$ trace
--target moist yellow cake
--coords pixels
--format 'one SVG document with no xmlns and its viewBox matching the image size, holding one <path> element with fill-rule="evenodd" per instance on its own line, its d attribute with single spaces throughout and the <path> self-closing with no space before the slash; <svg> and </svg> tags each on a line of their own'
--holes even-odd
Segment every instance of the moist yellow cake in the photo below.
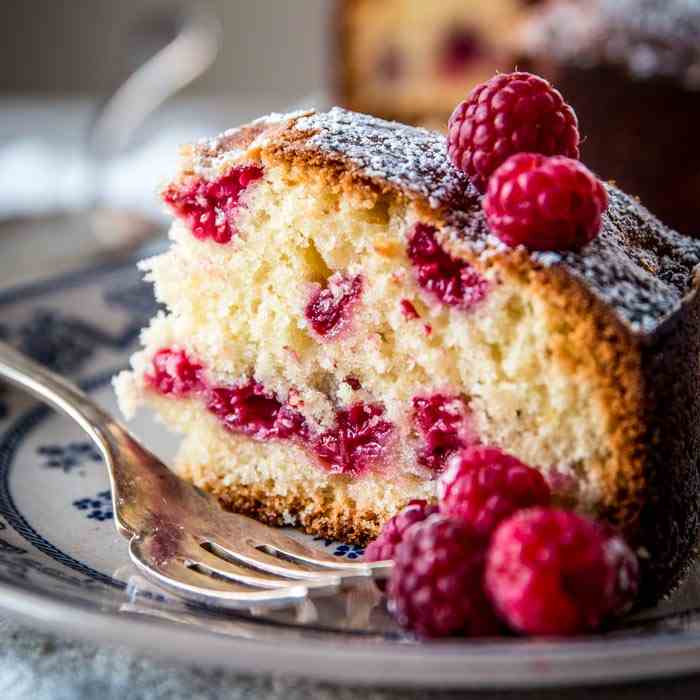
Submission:
<svg viewBox="0 0 700 700">
<path fill-rule="evenodd" d="M 442 135 L 334 108 L 329 112 L 271 116 L 183 150 L 180 172 L 162 193 L 175 216 L 169 251 L 141 264 L 166 310 L 143 332 L 143 347 L 115 383 L 121 407 L 127 416 L 146 403 L 183 439 L 175 467 L 183 477 L 216 494 L 224 504 L 272 523 L 299 525 L 309 532 L 359 543 L 377 534 L 383 522 L 413 498 L 434 498 L 436 478 L 453 452 L 474 443 L 495 447 L 542 471 L 559 501 L 620 524 L 653 562 L 652 587 L 663 589 L 687 562 L 697 524 L 700 334 L 694 270 L 700 259 L 700 244 L 668 230 L 631 198 L 609 185 L 610 204 L 598 238 L 581 251 L 536 253 L 504 246 L 487 230 L 478 193 L 449 162 Z"/>
</svg>

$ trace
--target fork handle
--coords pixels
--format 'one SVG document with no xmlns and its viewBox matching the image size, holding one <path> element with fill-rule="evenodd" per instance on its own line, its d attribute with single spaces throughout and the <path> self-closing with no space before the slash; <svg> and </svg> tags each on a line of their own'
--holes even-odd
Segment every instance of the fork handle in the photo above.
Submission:
<svg viewBox="0 0 700 700">
<path fill-rule="evenodd" d="M 119 531 L 127 537 L 142 530 L 150 514 L 157 510 L 153 505 L 160 498 L 178 493 L 183 487 L 179 479 L 161 462 L 135 440 L 123 426 L 72 383 L 35 362 L 0 340 L 0 378 L 28 391 L 40 400 L 49 404 L 77 422 L 87 433 L 101 451 L 109 474 L 116 524 Z"/>
<path fill-rule="evenodd" d="M 28 391 L 37 398 L 49 404 L 73 419 L 100 445 L 106 441 L 102 427 L 112 420 L 110 416 L 100 408 L 75 385 L 62 377 L 52 372 L 0 340 L 0 377 Z"/>
</svg>

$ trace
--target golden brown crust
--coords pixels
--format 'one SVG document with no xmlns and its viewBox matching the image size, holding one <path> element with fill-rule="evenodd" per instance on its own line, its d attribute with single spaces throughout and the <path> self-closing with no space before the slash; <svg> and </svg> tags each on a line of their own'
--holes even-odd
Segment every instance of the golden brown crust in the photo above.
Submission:
<svg viewBox="0 0 700 700">
<path fill-rule="evenodd" d="M 220 137 L 212 142 L 204 141 L 199 145 L 199 149 L 202 156 L 207 157 L 214 157 L 222 151 L 241 150 L 245 149 L 251 145 L 255 139 L 270 128 L 265 122 L 255 122 L 227 132 Z"/>
<path fill-rule="evenodd" d="M 602 498 L 600 515 L 623 527 L 633 536 L 638 529 L 640 512 L 647 496 L 644 466 L 647 454 L 646 437 L 644 383 L 639 342 L 599 300 L 577 280 L 558 267 L 550 268 L 535 265 L 524 249 L 513 249 L 488 258 L 486 263 L 458 243 L 443 239 L 443 244 L 453 254 L 467 260 L 480 271 L 496 268 L 500 278 L 528 288 L 529 293 L 545 301 L 550 330 L 548 350 L 552 361 L 561 365 L 569 375 L 578 377 L 592 387 L 597 415 L 603 416 L 607 428 L 609 452 L 606 458 L 588 465 L 600 482 Z"/>
<path fill-rule="evenodd" d="M 308 491 L 303 489 L 283 495 L 271 494 L 265 485 L 225 484 L 223 478 L 211 477 L 203 487 L 216 496 L 224 508 L 253 517 L 260 521 L 273 526 L 288 526 L 292 524 L 300 527 L 308 534 L 351 544 L 364 545 L 378 536 L 381 527 L 386 518 L 371 510 L 361 510 L 348 503 L 340 504 L 323 496 L 323 491 Z"/>
<path fill-rule="evenodd" d="M 270 165 L 282 165 L 287 168 L 294 180 L 303 183 L 312 181 L 320 184 L 331 193 L 351 197 L 357 201 L 363 201 L 369 207 L 373 206 L 382 196 L 397 194 L 401 198 L 401 193 L 396 193 L 389 183 L 370 180 L 362 176 L 357 168 L 350 167 L 342 161 L 330 162 L 326 155 L 318 151 L 294 148 L 294 141 L 302 141 L 306 139 L 302 132 L 287 131 L 285 135 L 285 140 L 281 143 L 276 142 L 263 149 L 261 155 L 264 162 Z"/>
<path fill-rule="evenodd" d="M 470 185 L 443 156 L 444 146 L 429 131 L 412 129 L 409 140 L 422 131 L 425 136 L 424 142 L 417 148 L 428 162 L 430 155 L 436 156 L 428 169 L 420 173 L 407 173 L 404 182 L 392 180 L 392 169 L 384 173 L 377 171 L 368 177 L 367 166 L 350 155 L 337 150 L 329 149 L 325 143 L 314 144 L 314 137 L 319 136 L 321 130 L 300 125 L 299 119 L 295 119 L 285 128 L 279 130 L 273 139 L 267 139 L 259 154 L 263 161 L 270 164 L 281 164 L 294 170 L 295 177 L 302 181 L 313 178 L 322 180 L 325 186 L 331 191 L 349 196 L 375 200 L 383 196 L 391 196 L 400 202 L 411 202 L 426 221 L 437 224 L 442 222 L 451 208 L 462 206 L 466 198 L 465 191 Z M 421 187 L 410 187 L 410 180 Z M 395 148 L 400 152 L 402 144 L 395 144 Z M 378 151 L 387 146 L 378 143 Z M 401 125 L 395 124 L 396 129 L 406 129 Z M 360 118 L 364 115 L 353 115 Z"/>
</svg>

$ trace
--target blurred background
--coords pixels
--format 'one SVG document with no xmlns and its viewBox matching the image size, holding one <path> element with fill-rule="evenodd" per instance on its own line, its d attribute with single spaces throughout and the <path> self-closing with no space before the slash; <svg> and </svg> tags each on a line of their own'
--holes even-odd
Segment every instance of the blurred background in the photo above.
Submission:
<svg viewBox="0 0 700 700">
<path fill-rule="evenodd" d="M 77 250 L 80 262 L 116 252 L 126 254 L 154 235 L 163 234 L 166 219 L 155 191 L 174 170 L 180 145 L 216 133 L 266 113 L 317 101 L 327 80 L 326 50 L 330 3 L 325 0 L 254 0 L 65 0 L 7 0 L 0 8 L 0 282 L 5 285 L 75 266 Z M 28 251 L 29 241 L 34 252 L 39 241 L 51 262 Z"/>
<path fill-rule="evenodd" d="M 149 41 L 157 40 L 158 33 L 168 29 L 165 22 L 154 20 L 179 4 L 157 0 L 3 0 L 0 30 L 0 91 L 6 94 L 96 95 L 122 78 L 149 49 Z M 321 88 L 326 77 L 322 59 L 328 0 L 211 0 L 207 5 L 220 20 L 225 40 L 210 70 L 185 90 L 188 95 L 204 94 L 271 93 L 284 107 L 284 102 Z"/>
</svg>

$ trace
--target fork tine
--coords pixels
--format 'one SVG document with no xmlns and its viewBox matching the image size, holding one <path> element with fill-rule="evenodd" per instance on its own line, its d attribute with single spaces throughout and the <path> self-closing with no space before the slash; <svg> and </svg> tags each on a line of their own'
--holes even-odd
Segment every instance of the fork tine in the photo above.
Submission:
<svg viewBox="0 0 700 700">
<path fill-rule="evenodd" d="M 236 548 L 243 539 L 256 549 L 265 548 L 276 551 L 300 562 L 322 568 L 329 568 L 337 570 L 345 569 L 349 571 L 364 571 L 368 568 L 366 563 L 344 561 L 313 546 L 307 545 L 286 534 L 283 530 L 263 524 L 239 513 L 224 512 L 225 517 L 218 522 L 216 527 L 211 528 L 210 534 L 212 541 L 236 542 Z"/>
<path fill-rule="evenodd" d="M 200 546 L 196 546 L 183 557 L 183 562 L 187 567 L 202 571 L 208 574 L 214 574 L 247 586 L 268 589 L 276 589 L 291 585 L 289 578 L 283 578 L 265 573 L 257 569 L 242 566 L 209 552 Z M 320 574 L 314 579 L 306 580 L 302 583 L 311 595 L 323 595 L 335 593 L 340 589 L 341 579 L 329 573 Z"/>
<path fill-rule="evenodd" d="M 271 589 L 251 589 L 228 580 L 219 579 L 192 570 L 180 559 L 175 557 L 160 561 L 148 556 L 147 542 L 134 536 L 129 542 L 129 552 L 131 560 L 147 579 L 178 596 L 199 603 L 237 610 L 245 610 L 255 607 L 285 607 L 303 602 L 308 596 L 308 588 L 303 582 Z"/>
<path fill-rule="evenodd" d="M 364 562 L 351 562 L 341 560 L 337 557 L 323 552 L 318 549 L 304 544 L 280 532 L 272 531 L 264 533 L 266 537 L 259 537 L 255 543 L 255 547 L 263 547 L 270 553 L 277 552 L 296 561 L 322 568 L 343 569 L 350 571 L 366 571 L 367 567 Z"/>
<path fill-rule="evenodd" d="M 384 578 L 388 577 L 393 567 L 393 562 L 389 561 L 373 562 L 352 562 L 340 560 L 336 557 L 332 558 L 312 547 L 309 547 L 297 542 L 291 538 L 288 538 L 292 546 L 277 544 L 260 545 L 271 554 L 275 552 L 298 562 L 328 570 L 338 570 L 350 573 L 355 572 L 363 576 L 370 576 L 374 578 Z"/>
<path fill-rule="evenodd" d="M 321 551 L 317 548 L 303 543 L 279 531 L 268 528 L 259 532 L 255 544 L 256 548 L 261 547 L 270 554 L 278 553 L 294 561 L 324 569 L 331 569 L 338 571 L 357 572 L 362 576 L 370 575 L 374 578 L 379 579 L 388 577 L 393 566 L 392 562 L 388 561 L 378 562 L 354 562 L 343 560 Z"/>
<path fill-rule="evenodd" d="M 349 570 L 342 568 L 330 569 L 327 564 L 320 570 L 311 568 L 305 563 L 301 563 L 285 561 L 262 549 L 268 545 L 261 544 L 258 549 L 251 541 L 237 542 L 235 548 L 230 548 L 217 541 L 213 541 L 211 544 L 221 550 L 223 554 L 259 570 L 287 578 L 308 581 L 316 580 L 330 574 L 341 579 L 345 583 L 355 580 L 365 580 L 371 574 L 367 567 L 363 566 Z"/>
</svg>

